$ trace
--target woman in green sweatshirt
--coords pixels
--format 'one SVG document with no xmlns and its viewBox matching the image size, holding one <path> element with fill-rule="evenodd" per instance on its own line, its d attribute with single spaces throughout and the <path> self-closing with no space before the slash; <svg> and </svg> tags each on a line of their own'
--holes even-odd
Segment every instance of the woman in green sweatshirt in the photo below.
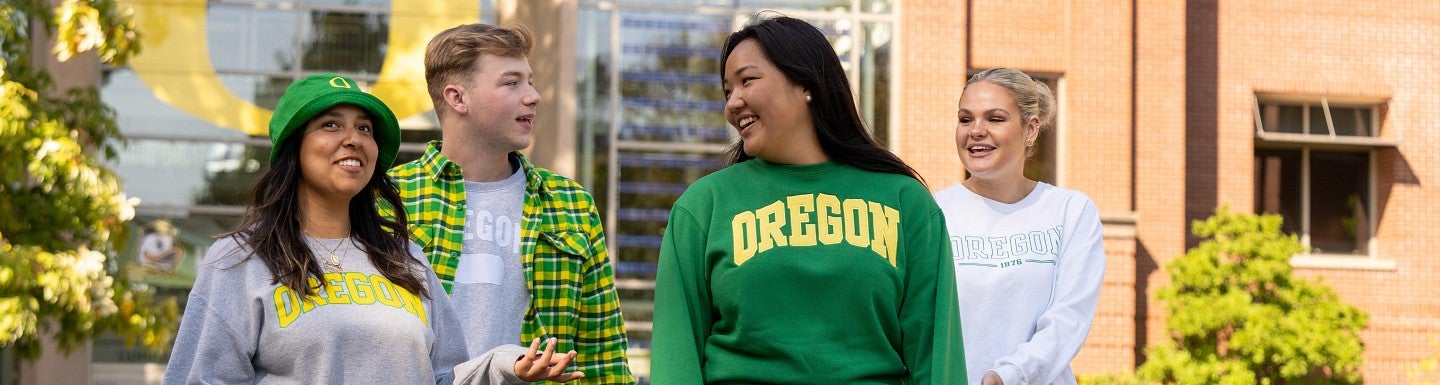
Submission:
<svg viewBox="0 0 1440 385">
<path fill-rule="evenodd" d="M 653 384 L 965 384 L 965 368 L 951 254 L 943 215 L 915 171 L 872 139 L 863 126 L 842 66 L 823 34 L 808 23 L 786 16 L 759 21 L 729 36 L 722 52 L 722 82 L 726 99 L 724 115 L 742 138 L 731 150 L 732 165 L 694 182 L 673 206 L 661 249 L 656 291 L 652 359 Z"/>
</svg>

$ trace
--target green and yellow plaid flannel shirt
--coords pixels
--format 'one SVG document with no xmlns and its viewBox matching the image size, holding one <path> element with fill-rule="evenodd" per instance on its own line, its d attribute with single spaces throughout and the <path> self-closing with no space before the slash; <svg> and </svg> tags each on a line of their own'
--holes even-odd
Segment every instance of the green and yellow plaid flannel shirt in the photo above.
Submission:
<svg viewBox="0 0 1440 385">
<path fill-rule="evenodd" d="M 533 165 L 522 154 L 514 153 L 526 175 L 520 252 L 527 284 L 532 300 L 523 324 L 520 345 L 527 346 L 535 338 L 558 338 L 557 352 L 577 350 L 571 369 L 583 371 L 585 377 L 570 384 L 634 384 L 626 353 L 628 345 L 600 218 L 592 196 L 573 180 Z M 465 189 L 460 168 L 440 153 L 441 142 L 432 140 L 422 158 L 392 168 L 388 173 L 396 183 L 404 202 L 411 237 L 425 252 L 448 294 L 451 290 L 463 244 L 466 203 Z"/>
</svg>

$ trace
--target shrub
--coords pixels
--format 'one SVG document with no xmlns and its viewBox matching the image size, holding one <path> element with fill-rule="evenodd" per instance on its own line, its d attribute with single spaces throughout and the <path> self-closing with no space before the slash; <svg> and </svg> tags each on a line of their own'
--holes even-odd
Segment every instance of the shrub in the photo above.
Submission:
<svg viewBox="0 0 1440 385">
<path fill-rule="evenodd" d="M 1203 241 L 1165 266 L 1172 283 L 1158 292 L 1158 299 L 1165 302 L 1170 340 L 1146 349 L 1147 360 L 1136 372 L 1141 378 L 1169 384 L 1360 384 L 1363 345 L 1358 335 L 1367 324 L 1367 315 L 1353 306 L 1341 302 L 1327 285 L 1293 277 L 1288 259 L 1305 249 L 1294 235 L 1281 233 L 1281 216 L 1234 213 L 1221 206 L 1212 217 L 1192 223 L 1192 232 Z"/>
</svg>

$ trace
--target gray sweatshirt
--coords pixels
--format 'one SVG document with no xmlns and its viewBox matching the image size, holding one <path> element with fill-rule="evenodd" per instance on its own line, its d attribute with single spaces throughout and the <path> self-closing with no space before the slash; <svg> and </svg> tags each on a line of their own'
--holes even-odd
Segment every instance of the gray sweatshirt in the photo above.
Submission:
<svg viewBox="0 0 1440 385">
<path fill-rule="evenodd" d="M 329 285 L 305 300 L 287 287 L 273 283 L 269 269 L 230 236 L 215 241 L 200 264 L 163 380 L 163 384 L 340 384 L 345 383 L 394 384 L 526 384 L 513 374 L 514 362 L 526 350 L 516 345 L 501 346 L 469 361 L 458 318 L 433 271 L 424 268 L 431 299 L 407 291 L 379 274 L 357 243 L 331 239 L 309 240 L 312 250 L 323 263 L 333 248 L 343 268 L 324 274 Z M 424 261 L 419 249 L 412 247 L 412 256 Z"/>
</svg>

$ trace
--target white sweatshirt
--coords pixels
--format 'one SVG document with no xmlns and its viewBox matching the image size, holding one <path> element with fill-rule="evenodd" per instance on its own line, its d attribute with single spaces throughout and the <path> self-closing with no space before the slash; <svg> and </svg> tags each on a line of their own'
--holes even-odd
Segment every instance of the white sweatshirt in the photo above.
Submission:
<svg viewBox="0 0 1440 385">
<path fill-rule="evenodd" d="M 1040 182 L 1023 200 L 1013 204 L 1002 203 L 979 196 L 959 183 L 935 194 L 936 201 L 945 213 L 956 267 L 958 294 L 969 383 L 979 384 L 986 371 L 995 371 L 1006 385 L 1077 384 L 1069 364 L 1083 345 L 1092 322 L 1105 269 L 1102 229 L 1096 206 L 1085 194 Z"/>
</svg>

